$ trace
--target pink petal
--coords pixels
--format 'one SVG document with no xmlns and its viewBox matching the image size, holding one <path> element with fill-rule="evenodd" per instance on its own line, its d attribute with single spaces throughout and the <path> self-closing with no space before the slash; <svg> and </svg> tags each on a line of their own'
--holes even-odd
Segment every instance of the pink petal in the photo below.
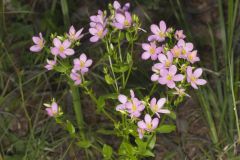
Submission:
<svg viewBox="0 0 240 160">
<path fill-rule="evenodd" d="M 184 47 L 185 45 L 185 41 L 182 39 L 180 39 L 177 44 L 179 47 Z"/>
<path fill-rule="evenodd" d="M 162 98 L 158 100 L 157 104 L 159 108 L 162 108 L 163 106 L 166 102 L 166 98 Z"/>
<path fill-rule="evenodd" d="M 76 52 L 72 49 L 65 49 L 64 52 L 64 54 L 69 55 L 69 56 L 74 54 Z"/>
<path fill-rule="evenodd" d="M 172 65 L 171 67 L 170 65 L 169 72 L 170 73 L 173 75 L 175 75 L 177 71 L 177 67 L 175 65 Z"/>
<path fill-rule="evenodd" d="M 167 84 L 168 81 L 167 80 L 165 77 L 160 77 L 158 81 L 159 83 L 163 85 Z"/>
<path fill-rule="evenodd" d="M 93 61 L 90 59 L 88 59 L 85 63 L 86 68 L 87 67 L 91 66 Z"/>
<path fill-rule="evenodd" d="M 191 86 L 195 89 L 198 89 L 197 85 L 195 83 L 191 82 Z"/>
<path fill-rule="evenodd" d="M 119 2 L 118 1 L 114 1 L 113 6 L 115 10 L 116 8 L 116 10 L 120 8 L 121 8 L 121 6 Z"/>
<path fill-rule="evenodd" d="M 147 51 L 150 49 L 150 45 L 146 43 L 143 43 L 142 46 L 143 49 Z"/>
<path fill-rule="evenodd" d="M 152 131 L 153 129 L 154 131 L 155 127 L 156 129 L 159 123 L 159 119 L 158 118 L 154 118 L 152 121 Z"/>
<path fill-rule="evenodd" d="M 41 40 L 39 37 L 33 36 L 32 39 L 35 44 L 38 44 Z"/>
<path fill-rule="evenodd" d="M 71 43 L 69 40 L 65 40 L 63 43 L 64 48 L 66 49 L 70 47 Z"/>
<path fill-rule="evenodd" d="M 99 37 L 97 36 L 93 36 L 90 38 L 90 42 L 97 42 L 99 39 Z"/>
<path fill-rule="evenodd" d="M 53 113 L 51 109 L 52 108 L 47 108 L 45 109 L 48 115 L 48 116 L 53 117 Z"/>
<path fill-rule="evenodd" d="M 184 79 L 184 75 L 180 74 L 178 74 L 173 77 L 173 81 L 182 81 Z"/>
<path fill-rule="evenodd" d="M 151 57 L 152 60 L 157 60 L 158 56 L 158 54 L 154 53 L 156 54 L 152 54 Z"/>
<path fill-rule="evenodd" d="M 148 41 L 151 41 L 149 42 L 156 40 L 157 40 L 158 37 L 155 35 L 151 35 L 148 37 Z"/>
<path fill-rule="evenodd" d="M 130 93 L 131 97 L 134 98 L 135 96 L 135 94 L 133 90 L 131 88 Z"/>
<path fill-rule="evenodd" d="M 191 43 L 186 43 L 186 50 L 188 51 L 192 51 L 193 49 L 193 44 Z"/>
<path fill-rule="evenodd" d="M 125 95 L 121 95 L 121 93 L 118 97 L 118 100 L 123 104 L 125 104 L 127 101 L 127 97 Z"/>
<path fill-rule="evenodd" d="M 34 52 L 38 52 L 42 50 L 42 48 L 38 45 L 34 45 L 30 47 L 30 51 Z"/>
<path fill-rule="evenodd" d="M 155 74 L 154 73 L 151 77 L 151 81 L 157 81 L 159 79 L 159 75 Z"/>
<path fill-rule="evenodd" d="M 192 68 L 193 67 L 189 66 L 187 68 L 187 75 L 190 76 L 192 75 Z"/>
<path fill-rule="evenodd" d="M 176 86 L 174 81 L 168 81 L 167 84 L 168 87 L 172 89 L 173 88 Z"/>
<path fill-rule="evenodd" d="M 97 31 L 98 33 L 97 29 L 93 28 L 90 28 L 89 30 L 90 34 L 95 35 L 96 35 Z"/>
<path fill-rule="evenodd" d="M 122 24 L 124 24 L 125 18 L 125 16 L 121 15 L 123 14 L 117 13 L 115 17 L 117 21 L 118 22 Z"/>
<path fill-rule="evenodd" d="M 150 28 L 153 34 L 154 32 L 155 36 L 156 34 L 157 36 L 160 31 L 159 27 L 157 25 L 153 24 L 150 26 Z"/>
<path fill-rule="evenodd" d="M 144 118 L 145 122 L 147 123 L 151 123 L 152 119 L 150 115 L 148 114 L 146 114 Z"/>
<path fill-rule="evenodd" d="M 158 56 L 158 60 L 162 63 L 164 63 L 167 59 L 167 57 L 163 54 L 159 54 Z"/>
<path fill-rule="evenodd" d="M 58 106 L 56 102 L 53 102 L 51 106 L 53 112 L 56 113 L 58 112 Z"/>
<path fill-rule="evenodd" d="M 164 21 L 160 21 L 159 26 L 160 26 L 160 30 L 163 32 L 167 31 L 166 30 L 166 23 Z"/>
<path fill-rule="evenodd" d="M 54 38 L 53 42 L 54 46 L 59 48 L 62 44 L 60 40 L 58 38 Z"/>
<path fill-rule="evenodd" d="M 143 60 L 146 60 L 150 58 L 151 54 L 148 52 L 144 52 L 141 57 Z"/>
<path fill-rule="evenodd" d="M 165 109 L 161 109 L 160 108 L 159 113 L 169 114 L 171 112 L 169 110 Z"/>
<path fill-rule="evenodd" d="M 86 54 L 82 53 L 79 58 L 80 60 L 81 61 L 86 62 L 87 58 Z"/>
<path fill-rule="evenodd" d="M 146 125 L 143 120 L 141 122 L 140 120 L 137 124 L 139 128 L 144 129 L 146 128 Z"/>
<path fill-rule="evenodd" d="M 51 53 L 54 55 L 58 55 L 59 53 L 59 49 L 56 47 L 52 47 L 51 49 Z"/>
<path fill-rule="evenodd" d="M 72 25 L 69 30 L 69 34 L 75 34 L 75 32 L 76 32 L 74 27 Z"/>
<path fill-rule="evenodd" d="M 150 102 L 150 106 L 153 107 L 156 105 L 156 98 L 152 98 Z"/>
<path fill-rule="evenodd" d="M 168 75 L 168 70 L 164 69 L 162 69 L 160 70 L 160 74 L 162 77 L 166 77 L 164 76 Z"/>
<path fill-rule="evenodd" d="M 196 82 L 197 85 L 204 85 L 208 82 L 206 80 L 202 79 L 197 79 Z"/>
<path fill-rule="evenodd" d="M 197 78 L 199 78 L 202 74 L 202 70 L 203 69 L 200 68 L 196 69 L 193 73 L 193 75 Z"/>
</svg>

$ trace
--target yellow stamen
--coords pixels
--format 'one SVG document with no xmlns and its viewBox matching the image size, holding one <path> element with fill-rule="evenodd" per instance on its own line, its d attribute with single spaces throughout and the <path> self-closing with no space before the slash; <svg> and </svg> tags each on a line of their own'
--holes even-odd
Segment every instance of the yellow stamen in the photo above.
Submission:
<svg viewBox="0 0 240 160">
<path fill-rule="evenodd" d="M 128 21 L 126 20 L 125 19 L 124 24 L 125 26 L 129 26 L 130 25 Z"/>
<path fill-rule="evenodd" d="M 171 63 L 169 60 L 166 60 L 165 65 L 166 67 L 170 67 Z"/>
<path fill-rule="evenodd" d="M 151 123 L 147 123 L 147 125 L 146 123 L 147 129 L 151 129 L 152 128 L 152 124 Z"/>
<path fill-rule="evenodd" d="M 170 80 L 168 81 L 172 80 L 172 75 L 168 74 L 167 76 L 167 80 Z"/>
<path fill-rule="evenodd" d="M 101 37 L 102 37 L 103 33 L 102 29 L 101 31 L 100 29 L 97 33 L 98 36 Z"/>
<path fill-rule="evenodd" d="M 151 53 L 149 54 L 154 54 L 155 52 L 155 48 L 151 47 L 149 51 Z"/>
<path fill-rule="evenodd" d="M 197 79 L 193 76 L 190 77 L 191 82 L 195 82 L 196 80 Z"/>
<path fill-rule="evenodd" d="M 59 49 L 60 52 L 63 52 L 65 50 L 63 46 L 60 46 Z"/>
<path fill-rule="evenodd" d="M 186 53 L 187 53 L 185 49 L 182 50 L 182 55 L 186 55 Z"/>
<path fill-rule="evenodd" d="M 160 31 L 159 34 L 160 37 L 163 38 L 165 37 L 165 33 Z"/>
<path fill-rule="evenodd" d="M 80 67 L 84 67 L 85 63 L 86 62 L 80 61 Z"/>
</svg>

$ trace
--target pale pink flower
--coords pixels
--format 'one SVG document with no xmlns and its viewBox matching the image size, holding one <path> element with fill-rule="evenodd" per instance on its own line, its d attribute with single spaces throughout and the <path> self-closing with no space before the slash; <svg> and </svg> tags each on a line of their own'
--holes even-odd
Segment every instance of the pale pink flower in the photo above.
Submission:
<svg viewBox="0 0 240 160">
<path fill-rule="evenodd" d="M 74 59 L 74 70 L 81 71 L 82 74 L 86 73 L 86 71 L 87 73 L 89 69 L 88 68 L 92 65 L 92 61 L 91 59 L 87 59 L 87 56 L 83 53 L 82 53 L 79 58 Z"/>
<path fill-rule="evenodd" d="M 187 80 L 191 85 L 194 89 L 198 89 L 198 86 L 196 85 L 204 85 L 208 82 L 207 81 L 203 79 L 199 79 L 199 78 L 202 74 L 202 69 L 200 68 L 196 69 L 193 73 L 192 67 L 190 66 L 188 66 L 187 69 Z"/>
<path fill-rule="evenodd" d="M 156 41 L 154 40 L 161 42 L 163 42 L 165 39 L 167 31 L 166 23 L 164 21 L 160 21 L 159 24 L 159 26 L 158 26 L 154 24 L 151 25 L 150 28 L 153 34 L 154 35 L 150 35 L 148 38 L 148 41 Z"/>
<path fill-rule="evenodd" d="M 149 132 L 151 132 L 155 129 L 156 129 L 159 123 L 159 119 L 157 118 L 152 119 L 150 115 L 148 114 L 146 114 L 144 118 L 144 122 L 143 120 L 138 122 L 138 128 L 143 129 Z"/>
<path fill-rule="evenodd" d="M 182 48 L 177 46 L 176 44 L 171 50 L 170 50 L 173 55 L 173 57 L 177 58 L 181 58 Z"/>
<path fill-rule="evenodd" d="M 158 81 L 160 77 L 160 72 L 162 68 L 163 70 L 163 67 L 161 63 L 157 63 L 152 66 L 152 71 L 155 73 L 151 76 L 151 80 L 155 82 L 156 81 Z"/>
<path fill-rule="evenodd" d="M 187 43 L 182 39 L 180 39 L 177 44 L 177 46 L 182 48 L 181 57 L 182 58 L 186 58 L 187 54 L 193 50 L 193 44 L 191 43 Z"/>
<path fill-rule="evenodd" d="M 142 55 L 142 59 L 145 60 L 149 59 L 151 57 L 152 60 L 156 60 L 158 57 L 158 56 L 162 51 L 163 50 L 162 47 L 157 47 L 155 43 L 153 42 L 149 43 L 151 44 L 145 43 L 144 44 L 143 42 L 142 47 L 145 51 Z"/>
<path fill-rule="evenodd" d="M 90 21 L 91 19 L 90 26 L 92 28 L 96 27 L 96 25 L 102 25 L 102 26 L 104 29 L 107 23 L 107 19 L 106 16 L 103 11 L 99 10 L 98 9 L 98 14 L 96 15 L 90 16 Z"/>
<path fill-rule="evenodd" d="M 201 60 L 199 59 L 201 58 L 197 57 L 197 50 L 195 50 L 193 51 L 188 53 L 187 56 L 187 60 L 191 63 L 193 64 L 194 63 Z"/>
<path fill-rule="evenodd" d="M 171 112 L 167 109 L 163 109 L 163 107 L 166 102 L 166 98 L 162 98 L 157 101 L 156 98 L 152 98 L 150 102 L 150 108 L 154 114 L 155 113 L 160 119 L 160 117 L 159 113 L 162 113 L 167 114 Z"/>
<path fill-rule="evenodd" d="M 185 96 L 190 97 L 190 95 L 185 92 L 185 89 L 181 88 L 179 88 L 175 87 L 175 91 L 172 93 L 175 95 L 179 95 L 180 97 Z"/>
<path fill-rule="evenodd" d="M 176 30 L 175 35 L 174 36 L 176 40 L 185 39 L 186 37 L 183 32 L 183 30 Z"/>
<path fill-rule="evenodd" d="M 52 70 L 56 64 L 56 60 L 51 60 L 47 59 L 47 63 L 44 67 L 48 70 Z"/>
<path fill-rule="evenodd" d="M 129 113 L 131 118 L 139 117 L 140 116 L 142 111 L 143 111 L 145 107 L 141 101 L 137 98 L 135 96 L 133 91 L 131 89 L 130 91 L 131 95 L 131 99 L 129 101 L 126 105 L 126 108 L 128 112 Z"/>
<path fill-rule="evenodd" d="M 177 72 L 177 67 L 174 65 L 173 65 L 169 67 L 169 70 L 165 69 L 161 69 L 160 72 L 160 76 L 161 76 L 158 81 L 159 83 L 163 85 L 167 85 L 170 88 L 174 88 L 176 86 L 175 82 L 182 81 L 184 78 L 185 77 L 181 74 L 176 74 Z"/>
<path fill-rule="evenodd" d="M 173 61 L 173 57 L 172 53 L 168 51 L 167 54 L 168 55 L 163 54 L 159 54 L 158 56 L 158 60 L 159 60 L 162 67 L 163 68 L 168 68 L 172 65 Z"/>
<path fill-rule="evenodd" d="M 132 23 L 132 18 L 130 13 L 126 11 L 127 12 L 121 13 L 116 13 L 116 14 L 113 21 L 112 25 L 118 29 L 122 30 L 123 29 L 131 27 Z"/>
<path fill-rule="evenodd" d="M 73 49 L 69 48 L 71 46 L 71 42 L 68 40 L 64 40 L 63 44 L 58 38 L 54 38 L 53 42 L 54 46 L 55 47 L 51 47 L 51 53 L 56 56 L 60 56 L 62 58 L 67 58 L 65 57 L 70 56 L 74 54 L 75 53 Z"/>
<path fill-rule="evenodd" d="M 80 85 L 82 83 L 82 79 L 81 74 L 76 71 L 77 70 L 72 69 L 70 76 L 70 77 L 74 82 L 75 85 Z"/>
<path fill-rule="evenodd" d="M 123 12 L 128 11 L 130 7 L 130 3 L 126 3 L 122 8 L 121 5 L 118 1 L 114 1 L 113 5 L 114 9 L 118 12 Z"/>
<path fill-rule="evenodd" d="M 92 36 L 90 39 L 91 42 L 96 42 L 103 38 L 104 38 L 108 31 L 104 26 L 100 24 L 96 24 L 96 26 L 91 28 L 89 28 L 89 31 Z"/>
<path fill-rule="evenodd" d="M 34 43 L 34 45 L 30 47 L 30 51 L 35 52 L 39 52 L 43 49 L 45 41 L 44 40 L 42 36 L 42 33 L 39 33 L 39 37 L 35 36 L 32 37 L 32 39 Z"/>
<path fill-rule="evenodd" d="M 54 101 L 51 105 L 47 104 L 44 105 L 48 107 L 45 109 L 48 115 L 48 116 L 53 117 L 58 115 L 60 110 L 59 111 L 59 107 L 57 103 L 55 102 Z"/>
<path fill-rule="evenodd" d="M 74 41 L 76 41 L 82 38 L 83 36 L 83 34 L 81 34 L 83 30 L 83 28 L 82 28 L 76 32 L 75 28 L 72 26 L 71 26 L 69 30 L 69 33 L 67 35 L 69 39 L 69 40 L 73 42 Z"/>
</svg>

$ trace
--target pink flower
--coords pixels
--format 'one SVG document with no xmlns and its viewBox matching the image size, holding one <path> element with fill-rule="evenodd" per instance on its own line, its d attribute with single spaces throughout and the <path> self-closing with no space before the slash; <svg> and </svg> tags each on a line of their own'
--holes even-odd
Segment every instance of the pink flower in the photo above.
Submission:
<svg viewBox="0 0 240 160">
<path fill-rule="evenodd" d="M 130 7 L 130 3 L 126 3 L 122 8 L 121 5 L 118 1 L 114 1 L 113 5 L 114 9 L 118 12 L 123 12 L 128 11 L 128 10 Z"/>
<path fill-rule="evenodd" d="M 187 54 L 193 50 L 193 44 L 191 43 L 184 43 L 186 42 L 182 39 L 180 39 L 177 44 L 177 46 L 182 48 L 182 53 L 181 57 L 184 58 L 186 58 Z"/>
<path fill-rule="evenodd" d="M 173 57 L 180 58 L 181 58 L 181 56 L 182 48 L 177 46 L 176 44 L 171 50 L 170 50 L 173 55 Z"/>
<path fill-rule="evenodd" d="M 70 76 L 70 77 L 74 82 L 75 85 L 78 85 L 82 83 L 82 79 L 81 74 L 76 71 L 77 70 L 72 69 Z"/>
<path fill-rule="evenodd" d="M 208 82 L 207 81 L 203 79 L 199 79 L 199 78 L 202 74 L 202 69 L 200 68 L 196 69 L 193 73 L 192 67 L 190 66 L 188 66 L 187 69 L 187 80 L 191 85 L 194 89 L 198 89 L 197 85 L 204 85 Z"/>
<path fill-rule="evenodd" d="M 142 102 L 138 100 L 135 96 L 133 91 L 131 90 L 130 89 L 131 96 L 131 100 L 126 104 L 126 108 L 128 112 L 129 113 L 131 118 L 138 117 L 141 115 L 141 111 L 143 111 L 145 107 L 142 103 Z"/>
<path fill-rule="evenodd" d="M 143 120 L 138 122 L 138 127 L 141 129 L 143 129 L 149 132 L 151 132 L 155 129 L 156 129 L 159 123 L 159 119 L 157 118 L 152 119 L 150 115 L 148 114 L 146 114 L 144 118 L 144 122 Z"/>
<path fill-rule="evenodd" d="M 126 11 L 127 12 L 121 13 L 116 13 L 115 17 L 114 18 L 113 23 L 112 25 L 118 29 L 122 30 L 123 29 L 131 27 L 132 23 L 132 18 L 130 13 Z"/>
<path fill-rule="evenodd" d="M 83 36 L 83 34 L 81 34 L 83 30 L 83 28 L 82 28 L 76 32 L 75 28 L 72 26 L 71 26 L 69 30 L 69 33 L 67 35 L 69 39 L 69 40 L 73 42 L 74 41 L 76 41 L 82 38 Z"/>
<path fill-rule="evenodd" d="M 83 53 L 82 53 L 79 58 L 74 59 L 74 70 L 81 71 L 82 74 L 86 73 L 86 71 L 87 73 L 89 69 L 87 68 L 90 67 L 92 65 L 92 61 L 91 59 L 87 59 L 87 56 Z"/>
<path fill-rule="evenodd" d="M 166 98 L 162 98 L 157 101 L 156 98 L 152 98 L 152 100 L 150 102 L 150 107 L 152 111 L 153 112 L 160 118 L 159 114 L 157 113 L 167 113 L 167 114 L 171 112 L 167 109 L 162 109 L 162 108 L 166 102 Z"/>
<path fill-rule="evenodd" d="M 174 36 L 176 40 L 185 39 L 187 37 L 183 34 L 183 30 L 176 30 L 175 35 Z"/>
<path fill-rule="evenodd" d="M 35 52 L 39 52 L 43 49 L 45 41 L 44 40 L 42 36 L 42 33 L 39 33 L 39 37 L 35 36 L 32 37 L 32 39 L 35 45 L 34 45 L 30 47 L 30 51 Z"/>
<path fill-rule="evenodd" d="M 62 58 L 66 58 L 66 57 L 74 54 L 75 53 L 73 49 L 69 48 L 71 46 L 71 42 L 68 40 L 64 40 L 64 41 L 62 44 L 61 42 L 58 38 L 54 38 L 53 42 L 54 46 L 55 47 L 51 47 L 51 53 L 56 56 L 58 56 L 58 55 Z"/>
<path fill-rule="evenodd" d="M 181 74 L 177 74 L 176 76 L 177 71 L 177 67 L 174 65 L 173 65 L 169 67 L 169 70 L 165 69 L 161 69 L 160 72 L 161 77 L 159 78 L 158 82 L 163 85 L 165 85 L 165 84 L 170 88 L 174 88 L 176 86 L 175 83 L 175 82 L 182 81 L 184 78 L 185 77 Z"/>
<path fill-rule="evenodd" d="M 118 111 L 122 111 L 126 109 L 126 106 L 128 101 L 126 96 L 121 94 L 118 96 L 119 103 L 120 102 L 122 103 L 118 105 L 117 104 L 116 110 Z"/>
<path fill-rule="evenodd" d="M 159 24 L 159 26 L 158 26 L 154 24 L 151 25 L 150 28 L 153 34 L 154 35 L 150 35 L 148 38 L 148 41 L 156 41 L 154 40 L 161 42 L 163 42 L 165 39 L 167 31 L 166 23 L 164 21 L 160 21 Z"/>
<path fill-rule="evenodd" d="M 47 65 L 45 65 L 45 68 L 48 70 L 52 70 L 56 64 L 56 60 L 51 60 L 47 59 Z"/>
<path fill-rule="evenodd" d="M 92 36 L 90 39 L 91 42 L 96 42 L 103 38 L 104 38 L 108 31 L 104 26 L 100 24 L 96 24 L 96 26 L 91 28 L 89 28 L 89 31 Z"/>
<path fill-rule="evenodd" d="M 193 51 L 188 53 L 187 56 L 187 60 L 191 63 L 193 64 L 194 63 L 198 61 L 200 61 L 199 57 L 197 57 L 197 50 L 195 50 Z"/>
<path fill-rule="evenodd" d="M 96 25 L 102 25 L 102 26 L 104 29 L 107 23 L 107 19 L 106 16 L 103 11 L 99 10 L 98 9 L 98 14 L 96 15 L 90 16 L 90 21 L 91 19 L 90 26 L 92 28 L 96 27 Z"/>
<path fill-rule="evenodd" d="M 158 57 L 158 58 L 161 63 L 160 63 L 163 68 L 169 68 L 172 64 L 173 60 L 173 56 L 171 52 L 168 51 L 167 54 L 167 56 L 163 54 L 159 54 Z"/>
<path fill-rule="evenodd" d="M 48 115 L 51 117 L 57 116 L 59 113 L 59 108 L 57 103 L 55 102 L 54 101 L 51 105 L 47 104 L 44 105 L 48 107 L 45 109 Z"/>
<path fill-rule="evenodd" d="M 153 42 L 149 44 L 145 43 L 142 44 L 142 48 L 146 51 L 142 54 L 142 59 L 145 60 L 149 59 L 151 57 L 152 60 L 156 60 L 158 56 L 158 53 L 159 55 L 162 51 L 162 47 L 157 47 L 155 43 Z"/>
</svg>

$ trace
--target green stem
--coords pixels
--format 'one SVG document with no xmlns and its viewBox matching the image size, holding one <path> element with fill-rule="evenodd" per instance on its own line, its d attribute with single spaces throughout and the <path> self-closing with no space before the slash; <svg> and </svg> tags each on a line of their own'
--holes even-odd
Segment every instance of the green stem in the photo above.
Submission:
<svg viewBox="0 0 240 160">
<path fill-rule="evenodd" d="M 75 113 L 76 118 L 78 126 L 79 127 L 82 138 L 84 138 L 84 131 L 83 133 L 84 124 L 83 115 L 81 105 L 79 91 L 77 86 L 71 85 L 70 84 L 72 96 L 73 102 L 73 106 Z"/>
</svg>

